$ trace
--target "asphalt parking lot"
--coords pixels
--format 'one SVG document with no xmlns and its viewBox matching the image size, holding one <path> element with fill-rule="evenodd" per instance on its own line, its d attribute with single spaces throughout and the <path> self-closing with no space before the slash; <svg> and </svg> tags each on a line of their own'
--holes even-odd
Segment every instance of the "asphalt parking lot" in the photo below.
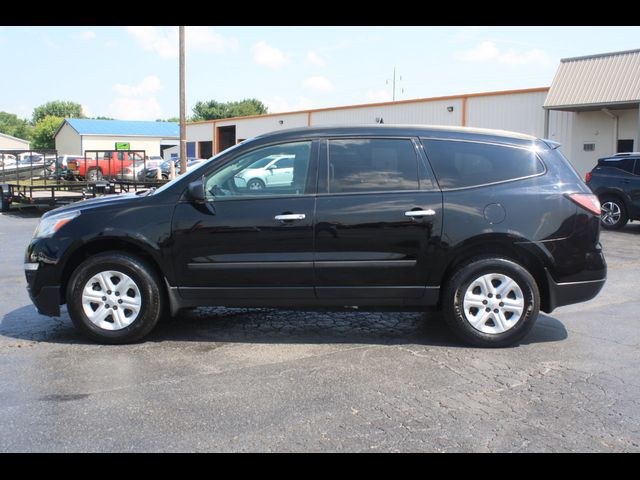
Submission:
<svg viewBox="0 0 640 480">
<path fill-rule="evenodd" d="M 640 451 L 640 223 L 632 223 L 620 232 L 604 232 L 601 237 L 609 267 L 609 279 L 600 295 L 590 302 L 557 309 L 552 315 L 542 314 L 533 330 L 519 347 L 491 350 L 468 348 L 457 343 L 436 316 L 413 313 L 323 313 L 233 309 L 200 309 L 159 325 L 145 343 L 129 346 L 99 346 L 77 335 L 66 313 L 58 320 L 37 314 L 27 295 L 22 267 L 24 249 L 38 221 L 37 213 L 0 213 L 0 451 L 348 451 L 603 452 Z"/>
</svg>

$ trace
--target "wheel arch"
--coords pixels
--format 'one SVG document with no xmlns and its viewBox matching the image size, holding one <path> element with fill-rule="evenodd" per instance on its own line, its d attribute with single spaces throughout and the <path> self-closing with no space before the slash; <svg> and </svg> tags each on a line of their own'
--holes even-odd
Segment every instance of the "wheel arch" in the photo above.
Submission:
<svg viewBox="0 0 640 480">
<path fill-rule="evenodd" d="M 166 292 L 166 282 L 164 280 L 167 276 L 161 267 L 156 257 L 149 249 L 138 243 L 120 238 L 100 238 L 89 241 L 71 252 L 61 274 L 60 291 L 62 303 L 66 303 L 66 291 L 69 280 L 76 268 L 88 258 L 97 254 L 111 251 L 131 254 L 147 262 L 151 267 L 161 281 L 160 288 Z"/>
<path fill-rule="evenodd" d="M 438 307 L 441 308 L 442 296 L 446 289 L 444 288 L 458 269 L 474 259 L 490 257 L 497 257 L 510 260 L 522 266 L 532 275 L 538 287 L 540 293 L 541 311 L 550 311 L 550 300 L 548 280 L 545 272 L 546 260 L 548 256 L 537 243 L 525 241 L 515 239 L 506 235 L 502 236 L 493 236 L 489 239 L 483 235 L 472 239 L 454 250 L 450 256 L 451 260 L 446 265 L 442 277 Z"/>
</svg>

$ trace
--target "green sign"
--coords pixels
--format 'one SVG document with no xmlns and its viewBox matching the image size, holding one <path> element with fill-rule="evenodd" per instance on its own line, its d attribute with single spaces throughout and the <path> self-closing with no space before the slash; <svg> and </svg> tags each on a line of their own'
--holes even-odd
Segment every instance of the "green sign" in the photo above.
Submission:
<svg viewBox="0 0 640 480">
<path fill-rule="evenodd" d="M 128 142 L 116 142 L 115 145 L 115 149 L 118 150 L 130 150 L 130 143 Z"/>
</svg>

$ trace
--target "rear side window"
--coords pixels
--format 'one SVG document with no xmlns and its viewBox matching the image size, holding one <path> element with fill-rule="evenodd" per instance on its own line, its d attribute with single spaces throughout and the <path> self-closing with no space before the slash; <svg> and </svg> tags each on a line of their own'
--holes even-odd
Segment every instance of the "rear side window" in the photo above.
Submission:
<svg viewBox="0 0 640 480">
<path fill-rule="evenodd" d="M 329 149 L 329 193 L 366 192 L 407 190 L 419 190 L 417 153 L 410 139 L 337 139 L 328 141 Z"/>
<path fill-rule="evenodd" d="M 438 140 L 423 140 L 427 155 L 441 188 L 446 189 L 463 188 L 522 178 L 544 173 L 544 166 L 535 153 L 528 149 L 474 142 Z"/>
<path fill-rule="evenodd" d="M 636 163 L 635 159 L 631 158 L 612 158 L 610 159 L 602 159 L 598 161 L 598 166 L 606 167 L 615 168 L 624 172 L 634 174 L 634 164 Z"/>
</svg>

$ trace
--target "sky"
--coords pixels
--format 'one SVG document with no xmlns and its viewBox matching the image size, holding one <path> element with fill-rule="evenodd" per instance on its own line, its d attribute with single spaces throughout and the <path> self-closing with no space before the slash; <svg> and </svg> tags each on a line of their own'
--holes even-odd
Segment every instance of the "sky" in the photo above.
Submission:
<svg viewBox="0 0 640 480">
<path fill-rule="evenodd" d="M 267 105 L 270 112 L 277 112 L 388 101 L 393 99 L 392 78 L 396 69 L 395 100 L 549 86 L 561 58 L 640 48 L 640 27 L 507 27 L 314 27 L 221 27 L 187 26 L 186 31 L 186 99 L 188 116 L 197 101 L 233 101 L 255 97 Z M 50 100 L 70 100 L 81 104 L 87 116 L 105 116 L 126 120 L 151 120 L 177 117 L 179 113 L 178 80 L 178 27 L 75 26 L 55 27 L 31 26 L 27 27 L 0 27 L 0 109 L 30 119 L 35 107 Z"/>
</svg>

